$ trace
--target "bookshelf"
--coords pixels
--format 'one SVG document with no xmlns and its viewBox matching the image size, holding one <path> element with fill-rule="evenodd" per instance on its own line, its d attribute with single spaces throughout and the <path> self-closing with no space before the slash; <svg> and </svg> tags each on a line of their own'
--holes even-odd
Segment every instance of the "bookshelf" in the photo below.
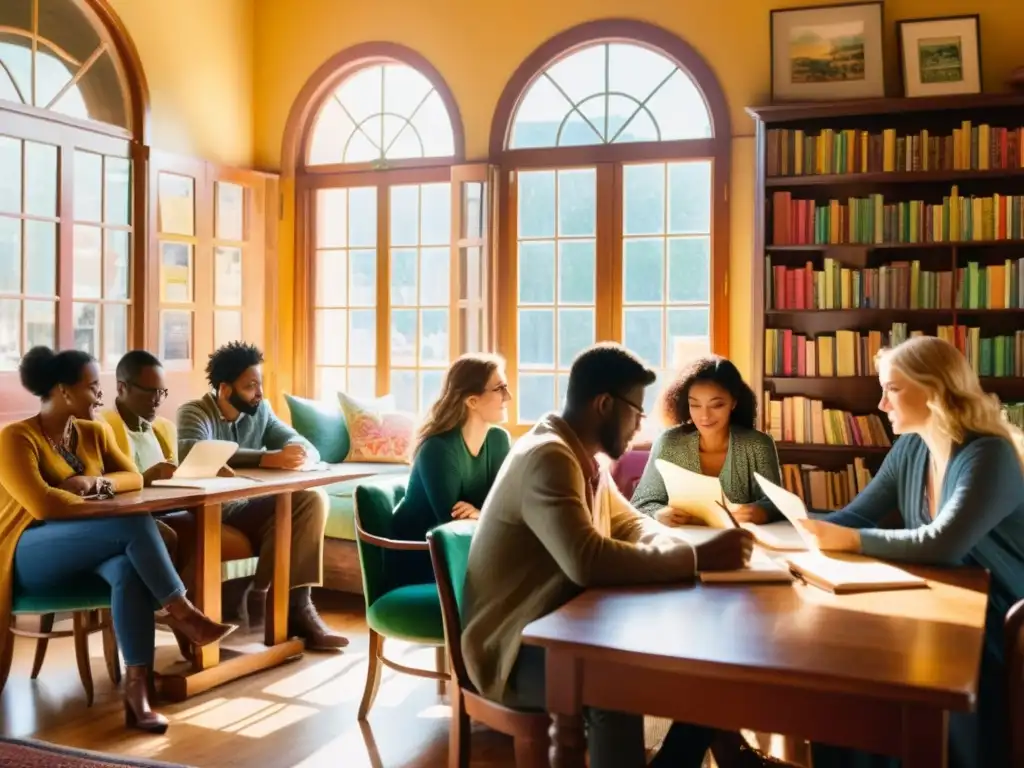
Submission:
<svg viewBox="0 0 1024 768">
<path fill-rule="evenodd" d="M 793 467 L 813 466 L 832 473 L 827 483 L 847 481 L 849 488 L 829 496 L 850 496 L 878 469 L 892 439 L 886 418 L 870 424 L 862 418 L 876 413 L 881 393 L 871 358 L 877 348 L 917 333 L 942 336 L 962 348 L 986 387 L 1005 403 L 1024 402 L 1024 171 L 1024 94 L 992 94 L 953 97 L 772 105 L 747 109 L 756 124 L 755 243 L 752 269 L 753 381 L 765 430 L 774 409 L 776 438 L 787 486 L 794 487 Z M 1024 408 L 1010 408 L 1011 418 L 1024 419 Z M 875 433 L 881 425 L 889 440 Z"/>
</svg>

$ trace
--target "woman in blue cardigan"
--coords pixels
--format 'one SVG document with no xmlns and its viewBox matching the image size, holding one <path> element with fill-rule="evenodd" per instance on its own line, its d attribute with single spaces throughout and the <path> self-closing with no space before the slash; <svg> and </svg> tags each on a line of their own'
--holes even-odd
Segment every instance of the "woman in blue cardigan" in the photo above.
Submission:
<svg viewBox="0 0 1024 768">
<path fill-rule="evenodd" d="M 916 337 L 878 355 L 878 371 L 883 393 L 879 408 L 887 414 L 898 440 L 865 490 L 843 509 L 818 520 L 802 521 L 823 550 L 858 552 L 879 559 L 940 566 L 978 566 L 990 571 L 991 581 L 976 714 L 952 713 L 949 723 L 949 765 L 953 768 L 985 768 L 1006 765 L 1004 621 L 1010 607 L 1024 597 L 1024 436 L 1004 418 L 997 398 L 984 392 L 970 364 L 954 346 L 936 337 Z M 814 767 L 889 765 L 889 760 L 815 744 Z M 900 510 L 904 527 L 894 531 L 877 527 L 894 507 Z"/>
</svg>

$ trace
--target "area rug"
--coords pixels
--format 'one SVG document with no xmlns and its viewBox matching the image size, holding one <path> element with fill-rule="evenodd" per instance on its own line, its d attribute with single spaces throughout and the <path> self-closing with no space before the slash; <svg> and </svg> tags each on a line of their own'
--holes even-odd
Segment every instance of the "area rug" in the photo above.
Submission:
<svg viewBox="0 0 1024 768">
<path fill-rule="evenodd" d="M 0 766 L 7 768 L 190 768 L 183 765 L 118 756 L 71 748 L 39 741 L 31 740 L 0 738 Z"/>
</svg>

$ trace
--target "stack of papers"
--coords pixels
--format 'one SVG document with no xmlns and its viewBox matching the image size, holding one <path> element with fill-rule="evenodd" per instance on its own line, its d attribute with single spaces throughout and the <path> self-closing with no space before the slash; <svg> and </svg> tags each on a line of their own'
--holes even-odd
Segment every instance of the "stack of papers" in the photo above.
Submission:
<svg viewBox="0 0 1024 768">
<path fill-rule="evenodd" d="M 238 448 L 237 442 L 217 440 L 204 440 L 195 443 L 170 479 L 155 480 L 152 485 L 156 487 L 169 487 L 188 488 L 209 491 L 222 491 L 253 485 L 256 481 L 246 477 L 220 477 L 218 474 Z"/>
</svg>

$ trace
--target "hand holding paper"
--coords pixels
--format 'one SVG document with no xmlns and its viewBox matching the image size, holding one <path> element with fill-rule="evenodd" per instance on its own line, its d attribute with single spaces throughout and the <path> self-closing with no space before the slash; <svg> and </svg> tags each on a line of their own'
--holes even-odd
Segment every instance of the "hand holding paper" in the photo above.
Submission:
<svg viewBox="0 0 1024 768">
<path fill-rule="evenodd" d="M 667 491 L 669 508 L 685 512 L 698 518 L 710 527 L 726 529 L 736 527 L 723 505 L 727 501 L 718 478 L 692 472 L 662 459 L 656 459 L 654 463 L 662 476 Z"/>
<path fill-rule="evenodd" d="M 818 550 L 816 539 L 806 530 L 800 522 L 808 519 L 806 507 L 800 497 L 766 479 L 755 471 L 754 477 L 765 494 L 795 528 L 809 550 Z"/>
</svg>

